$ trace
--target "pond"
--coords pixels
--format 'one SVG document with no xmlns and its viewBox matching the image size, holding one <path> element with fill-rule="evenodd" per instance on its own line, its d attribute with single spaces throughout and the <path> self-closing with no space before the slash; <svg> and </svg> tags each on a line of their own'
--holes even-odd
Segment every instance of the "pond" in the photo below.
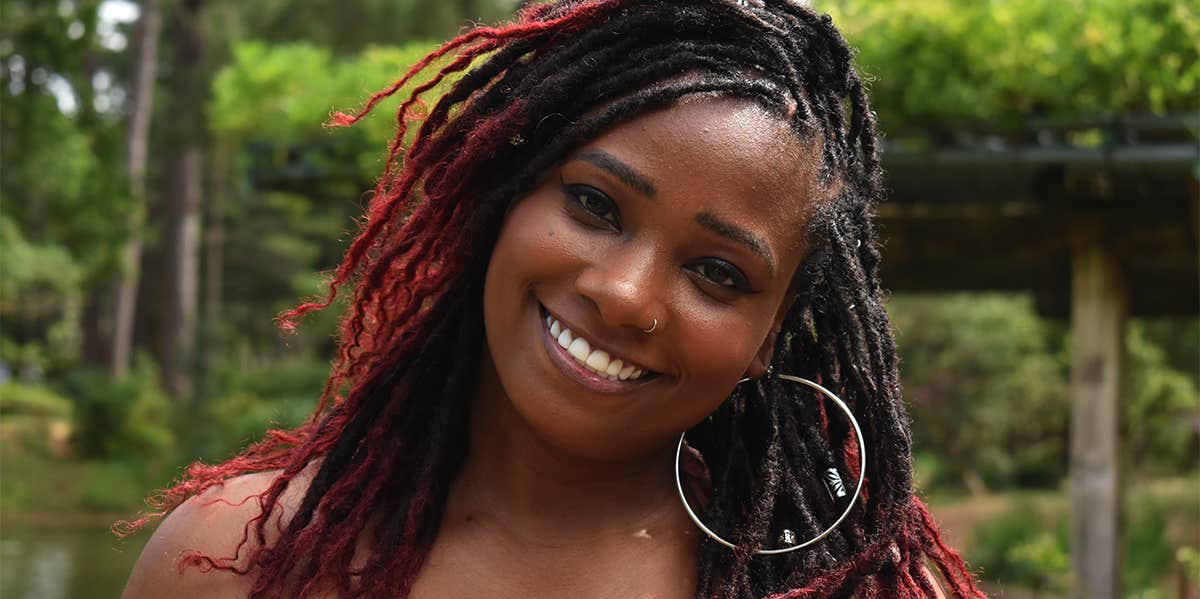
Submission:
<svg viewBox="0 0 1200 599">
<path fill-rule="evenodd" d="M 124 540 L 114 537 L 104 525 L 39 527 L 4 523 L 0 530 L 0 597 L 7 599 L 83 599 L 119 597 L 127 577 L 149 536 L 149 531 Z"/>
</svg>

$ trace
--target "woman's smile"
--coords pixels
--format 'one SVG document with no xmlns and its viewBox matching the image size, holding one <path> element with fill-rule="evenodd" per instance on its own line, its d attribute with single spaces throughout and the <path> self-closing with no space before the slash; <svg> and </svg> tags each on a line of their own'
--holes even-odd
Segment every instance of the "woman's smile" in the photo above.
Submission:
<svg viewBox="0 0 1200 599">
<path fill-rule="evenodd" d="M 619 354 L 608 345 L 608 350 L 602 349 L 603 343 L 573 324 L 567 323 L 539 303 L 541 337 L 548 357 L 568 378 L 593 391 L 606 394 L 622 394 L 638 389 L 657 377 L 658 373 L 649 370 L 623 354 Z"/>
</svg>

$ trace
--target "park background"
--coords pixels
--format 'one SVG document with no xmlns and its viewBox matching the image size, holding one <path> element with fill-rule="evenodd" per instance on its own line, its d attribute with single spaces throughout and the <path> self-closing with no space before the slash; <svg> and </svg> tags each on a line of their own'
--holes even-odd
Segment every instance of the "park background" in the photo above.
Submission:
<svg viewBox="0 0 1200 599">
<path fill-rule="evenodd" d="M 319 290 L 324 272 L 338 262 L 381 166 L 394 123 L 383 109 L 354 129 L 329 131 L 322 126 L 332 108 L 352 108 L 466 23 L 506 19 L 516 7 L 512 0 L 3 0 L 0 26 L 0 596 L 11 599 L 116 596 L 148 533 L 118 540 L 107 531 L 112 521 L 138 513 L 145 495 L 171 481 L 191 459 L 220 460 L 273 426 L 297 425 L 316 403 L 334 347 L 336 309 L 308 319 L 296 335 L 281 335 L 273 316 Z M 1134 120 L 1162 123 L 1193 145 L 1200 139 L 1200 7 L 1168 0 L 817 0 L 856 46 L 890 150 L 1039 140 L 1072 124 L 1054 143 L 1085 149 L 1109 145 L 1114 124 Z M 895 294 L 890 299 L 915 437 L 917 487 L 992 594 L 1005 597 L 1068 596 L 1072 593 L 1068 506 L 1071 320 L 1043 307 L 1034 293 L 1001 289 Z M 1196 597 L 1200 583 L 1200 326 L 1194 305 L 1187 310 L 1130 319 L 1123 332 L 1126 373 L 1119 410 L 1124 497 L 1121 596 L 1147 598 Z M 1200 163 L 1193 161 L 1183 190 L 1195 204 Z"/>
</svg>

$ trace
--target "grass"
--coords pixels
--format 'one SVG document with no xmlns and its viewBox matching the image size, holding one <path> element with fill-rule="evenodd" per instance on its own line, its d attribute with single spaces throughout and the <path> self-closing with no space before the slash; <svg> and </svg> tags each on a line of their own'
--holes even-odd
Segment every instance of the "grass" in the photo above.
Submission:
<svg viewBox="0 0 1200 599">
<path fill-rule="evenodd" d="M 0 424 L 0 513 L 6 523 L 25 523 L 41 525 L 63 524 L 68 525 L 109 523 L 118 518 L 127 517 L 139 511 L 148 492 L 168 482 L 171 471 L 171 462 L 161 456 L 114 459 L 79 459 L 70 455 L 68 450 L 44 442 L 44 436 L 36 434 L 44 428 L 42 424 L 22 418 L 5 418 Z"/>
</svg>

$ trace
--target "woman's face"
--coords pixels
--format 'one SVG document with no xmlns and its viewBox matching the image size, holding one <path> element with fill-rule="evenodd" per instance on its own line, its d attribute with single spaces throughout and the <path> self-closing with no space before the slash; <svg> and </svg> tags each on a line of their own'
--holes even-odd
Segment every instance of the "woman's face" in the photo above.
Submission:
<svg viewBox="0 0 1200 599">
<path fill-rule="evenodd" d="M 783 123 L 747 101 L 697 98 L 623 124 L 584 146 L 546 173 L 536 190 L 513 204 L 502 229 L 488 269 L 484 298 L 488 358 L 484 368 L 494 367 L 498 393 L 542 440 L 559 449 L 590 459 L 628 459 L 658 451 L 716 409 L 743 376 L 758 376 L 769 362 L 772 343 L 788 304 L 793 274 L 807 253 L 807 225 L 818 197 L 814 174 L 818 156 Z"/>
</svg>

